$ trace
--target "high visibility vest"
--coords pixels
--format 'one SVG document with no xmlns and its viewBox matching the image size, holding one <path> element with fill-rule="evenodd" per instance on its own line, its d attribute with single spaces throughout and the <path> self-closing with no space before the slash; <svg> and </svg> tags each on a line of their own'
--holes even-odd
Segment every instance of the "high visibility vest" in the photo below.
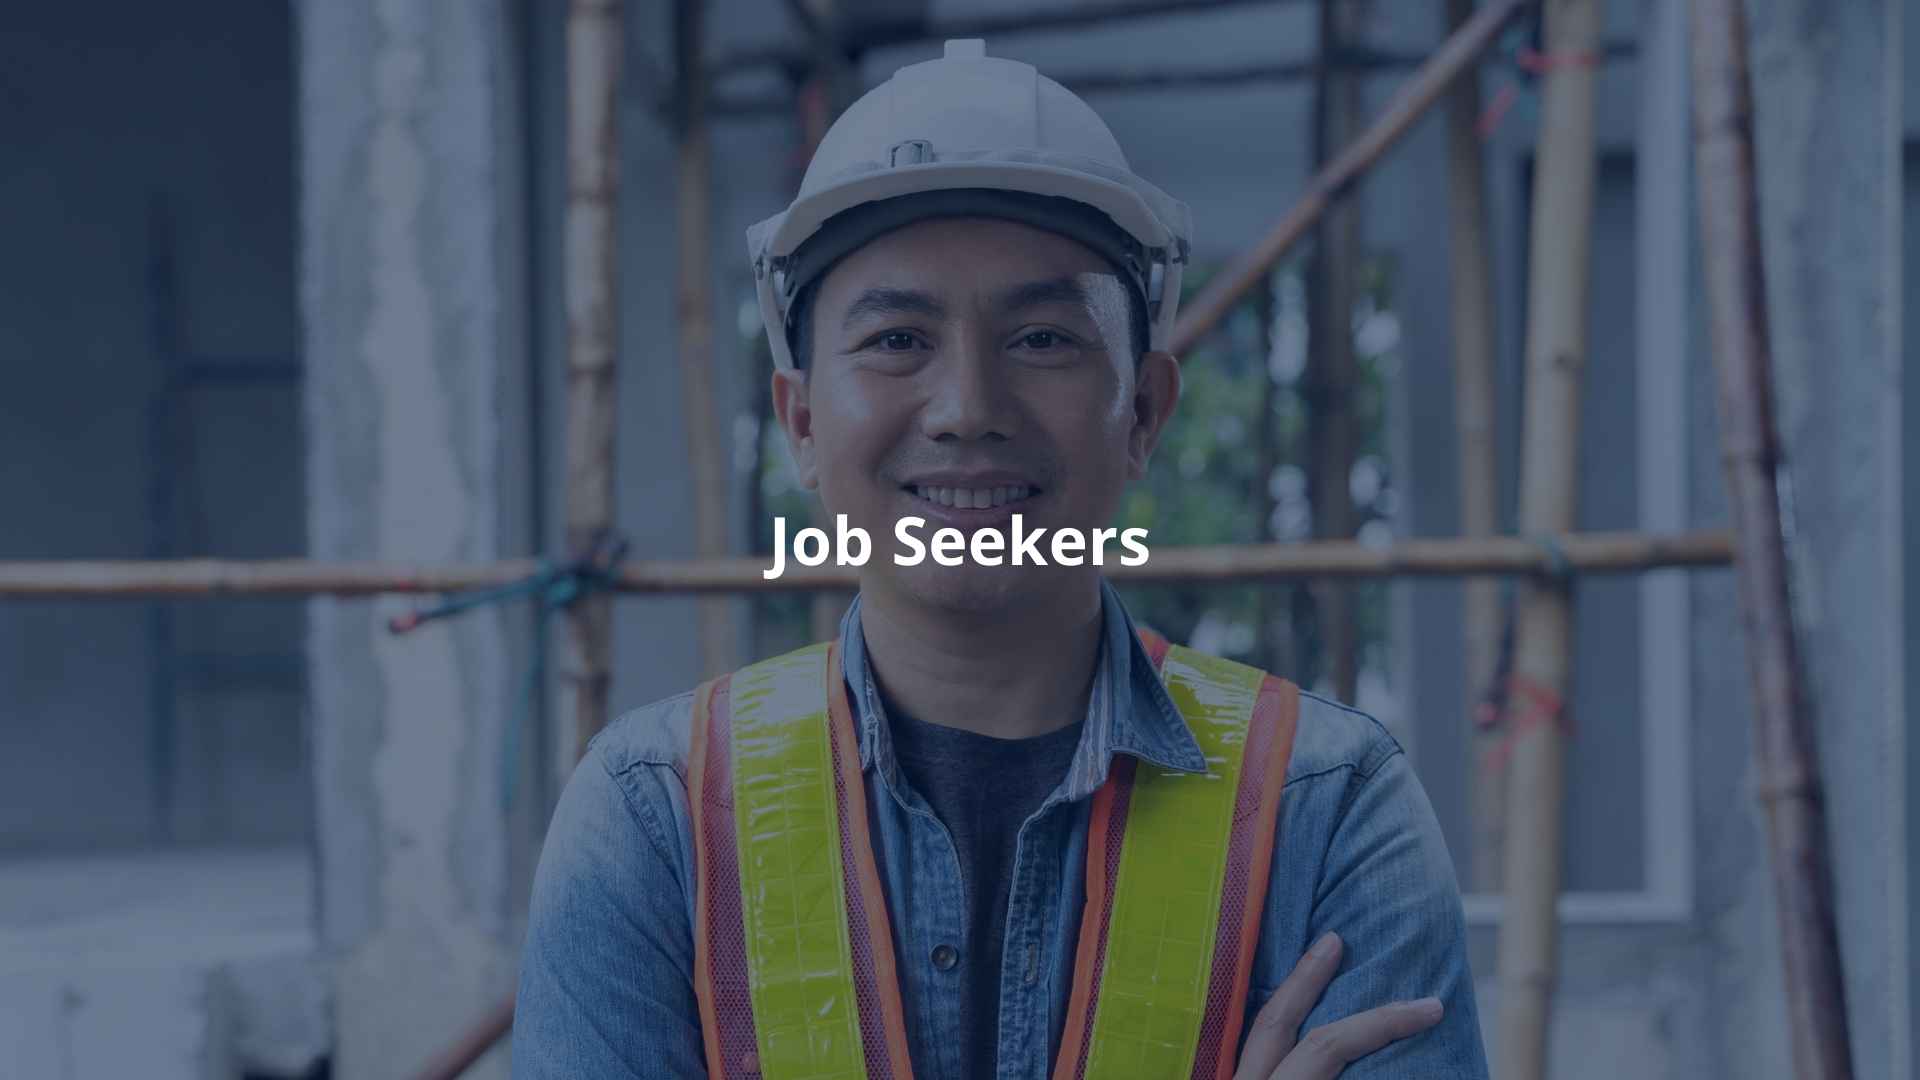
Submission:
<svg viewBox="0 0 1920 1080">
<path fill-rule="evenodd" d="M 696 693 L 689 775 L 696 858 L 695 981 L 710 1076 L 718 1080 L 907 1080 L 912 1077 L 891 930 L 869 830 L 857 737 L 835 646 L 821 643 L 703 684 Z M 1298 708 L 1297 688 L 1255 669 L 1176 646 L 1143 632 L 1158 673 L 1208 761 L 1205 774 L 1171 772 L 1120 754 L 1092 801 L 1085 872 L 1087 885 L 1072 990 L 1053 1080 L 1230 1078 L 1234 1068 Z"/>
</svg>

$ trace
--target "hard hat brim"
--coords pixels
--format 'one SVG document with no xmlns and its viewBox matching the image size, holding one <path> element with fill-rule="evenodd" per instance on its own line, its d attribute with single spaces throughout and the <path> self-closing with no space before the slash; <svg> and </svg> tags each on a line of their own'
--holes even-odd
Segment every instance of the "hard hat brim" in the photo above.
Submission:
<svg viewBox="0 0 1920 1080">
<path fill-rule="evenodd" d="M 1064 198 L 1098 209 L 1144 247 L 1166 253 L 1168 283 L 1173 288 L 1153 320 L 1154 347 L 1164 347 L 1178 298 L 1179 280 L 1191 237 L 1190 214 L 1186 205 L 1138 177 L 1118 173 L 1101 161 L 1029 151 L 999 151 L 950 160 L 857 171 L 801 197 L 791 207 L 750 227 L 747 234 L 750 255 L 755 265 L 761 313 L 777 367 L 793 367 L 785 332 L 786 298 L 780 295 L 767 263 L 791 255 L 833 216 L 854 207 L 896 197 L 950 189 L 985 188 Z"/>
<path fill-rule="evenodd" d="M 1002 151 L 970 160 L 945 160 L 859 172 L 806 195 L 787 210 L 753 226 L 747 235 L 754 258 L 790 255 L 829 218 L 856 205 L 914 193 L 957 188 L 990 188 L 1067 198 L 1099 209 L 1142 244 L 1150 248 L 1185 247 L 1191 235 L 1187 206 L 1137 177 L 1111 179 L 1099 174 L 1112 171 L 1103 163 L 1081 158 L 1069 163 L 1044 160 L 1058 155 Z"/>
</svg>

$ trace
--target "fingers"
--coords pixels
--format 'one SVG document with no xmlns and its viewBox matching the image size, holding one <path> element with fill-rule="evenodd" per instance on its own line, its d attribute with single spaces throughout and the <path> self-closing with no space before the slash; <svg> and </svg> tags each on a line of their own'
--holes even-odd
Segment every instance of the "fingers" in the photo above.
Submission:
<svg viewBox="0 0 1920 1080">
<path fill-rule="evenodd" d="M 1337 933 L 1329 932 L 1322 936 L 1300 960 L 1253 1021 L 1235 1075 L 1235 1080 L 1266 1080 L 1293 1048 L 1301 1025 L 1316 1004 L 1339 967 L 1343 944 Z"/>
<path fill-rule="evenodd" d="M 1443 1017 L 1443 1008 L 1438 998 L 1424 998 L 1415 1001 L 1389 1004 L 1314 1029 L 1301 1038 L 1269 1080 L 1334 1080 L 1346 1065 L 1391 1043 L 1429 1029 Z"/>
</svg>

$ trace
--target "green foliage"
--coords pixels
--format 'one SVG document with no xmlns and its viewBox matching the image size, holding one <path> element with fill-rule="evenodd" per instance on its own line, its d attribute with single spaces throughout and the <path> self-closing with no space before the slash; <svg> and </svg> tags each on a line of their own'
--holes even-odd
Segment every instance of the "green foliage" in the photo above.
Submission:
<svg viewBox="0 0 1920 1080">
<path fill-rule="evenodd" d="M 1266 386 L 1272 377 L 1266 355 L 1267 334 L 1256 303 L 1248 302 L 1230 313 L 1223 328 L 1182 359 L 1182 399 L 1150 463 L 1147 477 L 1128 494 L 1122 516 L 1122 527 L 1147 527 L 1151 549 L 1157 552 L 1181 546 L 1257 542 L 1268 537 L 1264 439 L 1286 446 L 1299 440 L 1305 420 L 1301 410 L 1275 408 L 1271 424 L 1263 429 L 1263 416 L 1272 397 Z M 1194 641 L 1194 630 L 1207 618 L 1227 627 L 1252 627 L 1261 616 L 1262 589 L 1248 586 L 1154 585 L 1122 589 L 1135 618 L 1177 641 Z M 1242 632 L 1222 650 L 1249 659 L 1258 635 Z M 1203 274 L 1189 273 L 1189 293 L 1203 284 Z"/>
<path fill-rule="evenodd" d="M 1297 385 L 1305 359 L 1305 289 L 1297 263 L 1276 270 L 1268 297 L 1250 297 L 1230 314 L 1223 327 L 1182 360 L 1183 398 L 1143 483 L 1128 495 L 1125 525 L 1149 527 L 1154 551 L 1185 545 L 1286 542 L 1305 538 L 1311 515 L 1304 484 L 1307 407 Z M 1322 666 L 1313 623 L 1311 598 L 1298 583 L 1130 586 L 1122 590 L 1136 618 L 1176 640 L 1277 671 L 1312 686 Z M 1364 263 L 1354 319 L 1356 378 L 1352 403 L 1360 435 L 1358 451 L 1367 488 L 1355 502 L 1359 522 L 1385 525 L 1394 505 L 1388 461 L 1388 406 L 1398 335 L 1390 309 L 1392 267 L 1382 259 Z M 1384 585 L 1358 586 L 1356 619 L 1363 667 L 1384 671 L 1389 618 Z M 1190 293 L 1204 284 L 1207 267 L 1187 275 Z"/>
</svg>

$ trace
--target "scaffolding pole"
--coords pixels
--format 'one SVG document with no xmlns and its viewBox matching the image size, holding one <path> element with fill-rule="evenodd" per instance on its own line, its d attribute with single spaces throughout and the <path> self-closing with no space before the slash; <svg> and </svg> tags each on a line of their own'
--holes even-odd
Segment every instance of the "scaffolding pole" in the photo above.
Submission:
<svg viewBox="0 0 1920 1080">
<path fill-rule="evenodd" d="M 603 548 L 614 529 L 618 322 L 617 278 L 619 151 L 617 98 L 622 60 L 622 0 L 570 0 L 567 13 L 568 142 L 565 254 L 567 338 L 566 544 L 573 559 L 587 559 Z M 606 595 L 591 591 L 569 607 L 569 647 L 563 689 L 573 700 L 561 714 L 573 716 L 576 757 L 606 723 L 611 649 L 611 601 Z"/>
<path fill-rule="evenodd" d="M 1065 71 L 1049 76 L 1081 97 L 1157 91 L 1180 92 L 1284 84 L 1316 77 L 1327 68 L 1373 74 L 1417 69 L 1430 55 L 1369 48 L 1348 48 L 1331 57 L 1314 56 L 1296 60 L 1202 67 L 1182 65 L 1177 67 L 1148 66 Z M 791 107 L 786 96 L 778 94 L 734 94 L 715 98 L 708 107 L 711 115 L 730 119 L 785 116 Z M 1632 59 L 1640 53 L 1632 42 L 1615 42 L 1601 49 L 1603 60 Z"/>
<path fill-rule="evenodd" d="M 678 81 L 678 140 L 676 321 L 684 423 L 693 503 L 694 550 L 699 557 L 716 557 L 726 551 L 730 470 L 721 450 L 714 385 L 714 321 L 712 295 L 712 137 L 706 109 L 707 79 L 701 63 L 705 33 L 706 0 L 675 0 L 673 17 Z M 729 606 L 722 598 L 705 598 L 697 604 L 699 667 L 702 679 L 732 669 L 735 652 Z"/>
<path fill-rule="evenodd" d="M 1462 536 L 1492 536 L 1498 531 L 1498 479 L 1495 407 L 1494 316 L 1482 146 L 1477 127 L 1482 108 L 1479 79 L 1471 72 L 1457 80 L 1449 93 L 1446 121 L 1451 355 L 1455 401 L 1460 527 Z M 1504 846 L 1505 782 L 1497 763 L 1498 725 L 1480 723 L 1482 698 L 1495 674 L 1503 619 L 1499 583 L 1478 580 L 1465 583 L 1463 612 L 1465 687 L 1463 738 L 1474 749 L 1471 817 L 1470 878 L 1475 892 L 1499 892 Z M 1446 0 L 1449 25 L 1455 32 L 1472 18 L 1474 0 Z"/>
<path fill-rule="evenodd" d="M 1507 23 L 1532 4 L 1532 0 L 1493 0 L 1457 31 L 1398 90 L 1372 124 L 1310 180 L 1298 201 L 1252 246 L 1219 271 L 1181 313 L 1172 336 L 1171 351 L 1177 356 L 1187 352 L 1222 320 L 1248 291 L 1258 286 L 1281 257 L 1324 216 L 1327 210 L 1441 98 L 1455 79 L 1472 70 L 1479 57 L 1492 46 Z"/>
<path fill-rule="evenodd" d="M 1141 583 L 1289 581 L 1320 577 L 1350 578 L 1512 576 L 1631 573 L 1662 568 L 1727 566 L 1732 561 L 1732 536 L 1723 530 L 1669 534 L 1591 533 L 1545 538 L 1510 537 L 1410 539 L 1384 545 L 1343 542 L 1199 546 L 1162 549 L 1139 567 L 1111 563 L 1102 568 L 1113 581 Z M 427 566 L 390 563 L 330 563 L 305 560 L 179 560 L 163 561 L 0 561 L 0 600 L 154 598 L 197 599 L 242 596 L 433 594 L 502 587 L 532 577 L 543 569 L 534 559 L 457 566 Z M 605 591 L 639 594 L 795 592 L 856 587 L 857 568 L 790 566 L 779 580 L 763 579 L 768 564 L 749 557 L 699 560 L 624 561 L 610 572 Z"/>
<path fill-rule="evenodd" d="M 1798 1080 L 1847 1080 L 1852 1071 L 1825 813 L 1810 712 L 1792 613 L 1788 559 L 1778 496 L 1781 453 L 1772 413 L 1771 360 L 1756 183 L 1745 11 L 1741 0 L 1694 0 L 1691 31 L 1694 131 L 1701 243 L 1717 384 L 1721 441 L 1736 543 L 1736 583 L 1754 689 L 1756 793 L 1764 812 L 1781 937 L 1790 1044 Z"/>
<path fill-rule="evenodd" d="M 863 28 L 858 45 L 866 49 L 957 38 L 981 38 L 1049 30 L 1066 30 L 1108 24 L 1125 19 L 1188 15 L 1273 1 L 1269 0 L 1098 0 L 1091 2 L 1029 6 L 1010 12 L 936 21 L 913 17 L 876 21 Z M 711 66 L 716 77 L 771 66 L 793 72 L 806 72 L 812 61 L 811 48 L 780 43 L 765 43 L 741 47 L 716 57 Z M 816 24 L 831 29 L 837 24 L 832 17 L 820 18 L 816 11 Z"/>
<path fill-rule="evenodd" d="M 792 6 L 810 13 L 809 35 L 813 52 L 809 70 L 796 95 L 799 142 L 792 187 L 798 189 L 817 149 L 834 122 L 857 97 L 857 73 L 844 53 L 837 34 L 841 24 L 838 0 L 791 0 Z M 814 594 L 808 606 L 809 640 L 820 641 L 836 638 L 841 617 L 853 601 L 851 595 L 838 591 L 821 591 Z M 832 527 L 823 503 L 817 497 L 808 503 L 809 522 L 815 527 Z"/>
<path fill-rule="evenodd" d="M 1554 60 L 1544 80 L 1531 218 L 1519 519 L 1523 535 L 1552 535 L 1572 530 L 1576 518 L 1582 389 L 1588 343 L 1589 282 L 1595 164 L 1595 82 L 1601 0 L 1556 0 L 1544 7 L 1544 51 Z M 1495 1074 L 1506 1080 L 1539 1080 L 1545 1075 L 1548 1024 L 1557 969 L 1557 905 L 1562 873 L 1569 679 L 1572 647 L 1572 580 L 1564 577 L 1523 583 L 1518 601 L 1503 758 L 1509 771 L 1503 876 L 1506 902 L 1497 937 L 1499 1006 Z"/>
<path fill-rule="evenodd" d="M 1353 400 L 1357 376 L 1352 322 L 1362 258 L 1359 200 L 1345 197 L 1328 207 L 1319 226 L 1309 268 L 1309 348 L 1302 388 L 1306 404 L 1306 461 L 1313 536 L 1323 540 L 1350 540 L 1357 530 L 1350 480 L 1359 440 Z M 1358 682 L 1358 634 L 1355 591 L 1343 582 L 1321 581 L 1312 589 L 1312 637 L 1319 642 L 1317 671 L 1302 671 L 1302 679 L 1325 679 L 1338 701 L 1355 701 Z M 1362 109 L 1360 76 L 1326 64 L 1317 80 L 1313 139 L 1316 164 L 1324 166 L 1336 149 L 1351 142 L 1360 125 Z M 1360 37 L 1365 27 L 1367 0 L 1320 0 L 1319 52 L 1324 61 Z"/>
</svg>

